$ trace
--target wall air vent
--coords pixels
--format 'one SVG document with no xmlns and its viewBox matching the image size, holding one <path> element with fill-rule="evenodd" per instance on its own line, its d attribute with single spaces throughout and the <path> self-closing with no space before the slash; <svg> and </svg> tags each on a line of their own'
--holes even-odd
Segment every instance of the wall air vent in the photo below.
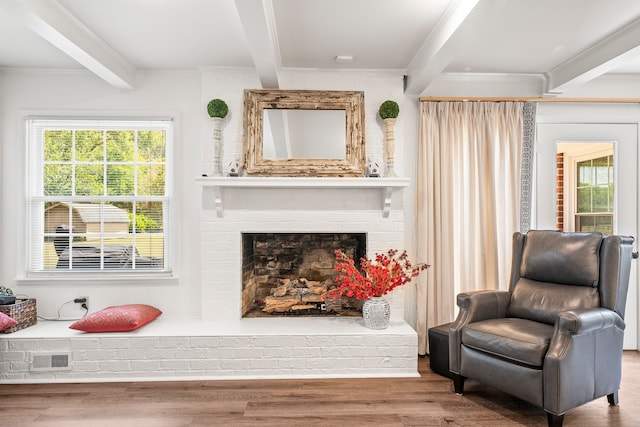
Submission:
<svg viewBox="0 0 640 427">
<path fill-rule="evenodd" d="M 40 352 L 36 353 L 31 353 L 31 358 L 30 371 L 52 371 L 69 370 L 71 369 L 70 362 L 71 357 L 69 352 L 57 352 L 45 353 Z"/>
</svg>

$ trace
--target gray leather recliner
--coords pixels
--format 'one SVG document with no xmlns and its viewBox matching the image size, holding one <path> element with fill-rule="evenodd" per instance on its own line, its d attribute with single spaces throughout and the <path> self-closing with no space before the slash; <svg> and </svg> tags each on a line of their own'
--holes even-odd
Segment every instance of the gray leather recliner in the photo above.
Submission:
<svg viewBox="0 0 640 427">
<path fill-rule="evenodd" d="M 525 234 L 514 232 L 510 291 L 479 291 L 459 294 L 456 301 L 461 311 L 449 331 L 450 370 L 453 374 L 455 392 L 462 395 L 465 378 L 471 378 L 541 407 L 546 411 L 549 426 L 561 426 L 564 414 L 571 409 L 605 395 L 611 405 L 617 405 L 621 374 L 625 307 L 631 264 L 633 238 L 628 236 L 606 236 L 600 233 L 576 233 L 532 230 Z"/>
</svg>

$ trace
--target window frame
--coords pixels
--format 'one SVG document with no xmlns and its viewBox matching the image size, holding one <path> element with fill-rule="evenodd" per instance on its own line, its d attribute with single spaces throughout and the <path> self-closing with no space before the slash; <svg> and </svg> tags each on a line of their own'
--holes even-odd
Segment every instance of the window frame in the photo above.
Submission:
<svg viewBox="0 0 640 427">
<path fill-rule="evenodd" d="M 174 208 L 173 181 L 173 150 L 175 130 L 175 122 L 169 118 L 140 118 L 63 116 L 24 116 L 27 153 L 26 196 L 26 243 L 22 280 L 29 282 L 60 280 L 91 279 L 100 282 L 120 282 L 124 280 L 134 280 L 139 283 L 145 280 L 156 280 L 164 278 L 174 278 L 175 267 L 173 258 L 175 237 L 173 232 L 175 217 L 173 213 Z M 33 260 L 39 258 L 43 262 L 42 252 L 36 256 L 33 252 L 43 250 L 36 242 L 44 242 L 45 231 L 43 214 L 45 202 L 54 201 L 82 203 L 89 201 L 93 202 L 124 201 L 157 201 L 163 203 L 163 267 L 159 269 L 75 269 L 38 269 Z M 45 129 L 60 128 L 77 130 L 88 129 L 113 130 L 165 130 L 164 174 L 164 195 L 101 196 L 45 196 L 44 191 L 44 158 L 43 141 L 34 134 L 38 129 L 43 135 Z M 103 164 L 108 164 L 106 159 L 102 159 Z"/>
<path fill-rule="evenodd" d="M 591 151 L 585 154 L 570 156 L 565 159 L 565 174 L 564 187 L 565 202 L 564 219 L 565 229 L 573 230 L 577 230 L 576 217 L 581 214 L 577 212 L 577 192 L 578 170 L 578 163 L 588 160 L 596 159 L 601 157 L 612 156 L 614 164 L 614 174 L 613 181 L 615 186 L 617 179 L 615 170 L 616 158 L 616 144 L 612 141 L 602 141 L 602 143 L 611 143 L 611 149 L 604 149 Z M 614 209 L 611 213 L 612 221 L 612 227 L 615 229 L 617 219 L 615 212 L 617 193 L 614 187 Z M 596 214 L 602 216 L 609 214 L 608 212 L 600 212 Z M 582 216 L 590 216 L 583 212 Z"/>
</svg>

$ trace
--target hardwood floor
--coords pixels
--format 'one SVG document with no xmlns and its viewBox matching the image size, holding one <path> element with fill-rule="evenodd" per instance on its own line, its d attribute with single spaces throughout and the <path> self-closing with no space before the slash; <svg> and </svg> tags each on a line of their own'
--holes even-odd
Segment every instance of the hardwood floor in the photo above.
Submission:
<svg viewBox="0 0 640 427">
<path fill-rule="evenodd" d="M 432 372 L 428 366 L 428 359 L 419 358 L 420 378 L 390 379 L 266 380 L 121 383 L 0 385 L 0 426 L 93 427 L 140 427 L 215 426 L 300 426 L 304 425 L 339 426 L 379 425 L 386 426 L 546 426 L 546 416 L 541 409 L 472 381 L 467 381 L 464 396 L 455 396 L 451 381 Z M 627 351 L 623 358 L 623 375 L 619 406 L 610 408 L 605 397 L 570 411 L 565 417 L 564 426 L 640 426 L 640 412 L 637 405 L 640 400 L 640 353 Z"/>
</svg>

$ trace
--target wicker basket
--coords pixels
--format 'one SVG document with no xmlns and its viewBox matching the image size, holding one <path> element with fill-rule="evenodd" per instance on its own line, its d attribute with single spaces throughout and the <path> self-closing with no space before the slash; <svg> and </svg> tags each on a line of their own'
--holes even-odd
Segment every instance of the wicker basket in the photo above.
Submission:
<svg viewBox="0 0 640 427">
<path fill-rule="evenodd" d="M 37 322 L 36 299 L 30 298 L 32 299 L 20 300 L 21 301 L 16 300 L 16 304 L 0 305 L 0 312 L 1 312 L 17 321 L 15 325 L 1 331 L 0 332 L 4 334 L 12 333 L 36 324 Z"/>
</svg>

